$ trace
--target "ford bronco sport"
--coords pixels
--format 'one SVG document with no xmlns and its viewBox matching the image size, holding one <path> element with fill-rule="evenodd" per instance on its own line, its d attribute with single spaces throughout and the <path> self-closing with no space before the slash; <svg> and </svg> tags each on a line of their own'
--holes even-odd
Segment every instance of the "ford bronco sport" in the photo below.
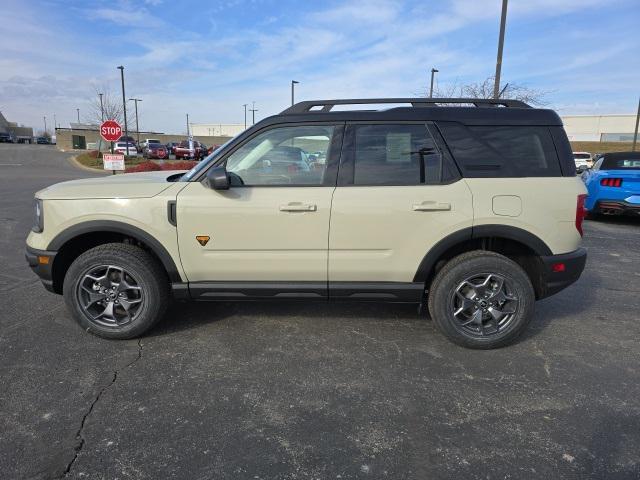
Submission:
<svg viewBox="0 0 640 480">
<path fill-rule="evenodd" d="M 170 299 L 217 300 L 302 300 L 410 302 L 426 306 L 439 329 L 453 342 L 470 348 L 492 348 L 509 344 L 521 334 L 533 316 L 534 301 L 556 293 L 577 280 L 585 266 L 586 252 L 580 247 L 586 188 L 576 176 L 572 152 L 558 115 L 513 100 L 419 99 L 304 101 L 253 126 L 224 145 L 190 171 L 140 173 L 62 182 L 35 194 L 35 225 L 27 240 L 26 258 L 47 289 L 63 295 L 70 311 L 83 329 L 106 338 L 131 338 L 143 334 L 160 319 Z M 344 104 L 366 105 L 365 110 L 344 110 Z M 369 109 L 385 103 L 387 108 Z"/>
</svg>

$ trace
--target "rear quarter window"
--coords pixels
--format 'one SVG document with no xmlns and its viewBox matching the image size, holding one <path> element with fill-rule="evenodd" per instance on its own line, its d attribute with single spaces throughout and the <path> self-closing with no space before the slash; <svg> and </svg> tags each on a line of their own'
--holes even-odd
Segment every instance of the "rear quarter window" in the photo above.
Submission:
<svg viewBox="0 0 640 480">
<path fill-rule="evenodd" d="M 468 126 L 455 122 L 439 122 L 438 125 L 464 177 L 550 177 L 562 175 L 560 165 L 552 137 L 547 127 L 529 126 Z"/>
</svg>

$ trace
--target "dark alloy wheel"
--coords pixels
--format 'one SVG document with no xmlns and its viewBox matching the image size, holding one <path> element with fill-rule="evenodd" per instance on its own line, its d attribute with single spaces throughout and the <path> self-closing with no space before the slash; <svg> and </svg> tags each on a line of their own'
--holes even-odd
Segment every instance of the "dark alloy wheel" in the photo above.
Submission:
<svg viewBox="0 0 640 480">
<path fill-rule="evenodd" d="M 487 349 L 505 346 L 511 343 L 523 332 L 533 316 L 535 294 L 530 279 L 521 266 L 505 256 L 489 251 L 472 251 L 453 258 L 438 272 L 429 289 L 429 310 L 434 321 L 440 330 L 453 342 L 469 348 Z"/>
<path fill-rule="evenodd" d="M 166 272 L 155 258 L 148 252 L 136 246 L 123 243 L 112 243 L 95 247 L 81 254 L 71 265 L 65 275 L 63 290 L 66 304 L 76 320 L 85 330 L 105 338 L 127 339 L 137 337 L 152 327 L 162 316 L 168 305 L 170 297 L 169 283 Z"/>
</svg>

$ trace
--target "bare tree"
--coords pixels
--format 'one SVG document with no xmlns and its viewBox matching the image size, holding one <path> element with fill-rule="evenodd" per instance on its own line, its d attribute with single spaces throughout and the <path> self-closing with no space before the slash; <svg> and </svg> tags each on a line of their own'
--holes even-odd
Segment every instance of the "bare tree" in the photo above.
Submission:
<svg viewBox="0 0 640 480">
<path fill-rule="evenodd" d="M 493 98 L 494 78 L 495 77 L 491 76 L 480 82 L 474 82 L 466 84 L 460 84 L 456 83 L 443 86 L 439 86 L 434 89 L 434 97 L 447 98 L 454 98 L 458 97 L 471 98 L 489 99 Z M 512 99 L 519 100 L 531 105 L 538 106 L 544 106 L 549 104 L 545 97 L 550 93 L 543 90 L 535 89 L 513 82 L 506 82 L 502 87 L 500 98 L 505 99 Z"/>
<path fill-rule="evenodd" d="M 123 107 L 121 99 L 116 95 L 112 95 L 107 87 L 103 86 L 94 86 L 95 93 L 88 99 L 88 111 L 84 117 L 87 123 L 100 125 L 102 122 L 104 110 L 104 120 L 115 120 L 122 125 L 123 119 Z M 100 94 L 102 93 L 102 105 L 101 107 Z"/>
</svg>

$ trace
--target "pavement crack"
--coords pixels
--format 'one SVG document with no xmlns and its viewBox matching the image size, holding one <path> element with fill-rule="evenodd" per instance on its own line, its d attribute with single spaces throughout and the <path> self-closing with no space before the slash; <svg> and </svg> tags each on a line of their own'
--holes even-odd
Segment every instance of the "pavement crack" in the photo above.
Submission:
<svg viewBox="0 0 640 480">
<path fill-rule="evenodd" d="M 103 394 L 117 381 L 119 372 L 132 366 L 142 358 L 142 345 L 141 340 L 137 340 L 138 352 L 136 357 L 130 362 L 119 369 L 115 370 L 109 383 L 104 386 L 100 389 L 83 416 L 79 427 L 76 433 L 76 443 L 74 447 L 74 454 L 72 459 L 68 463 L 62 473 L 56 478 L 65 478 L 70 472 L 79 455 L 86 443 L 83 433 L 85 425 L 95 406 L 99 401 Z"/>
</svg>

